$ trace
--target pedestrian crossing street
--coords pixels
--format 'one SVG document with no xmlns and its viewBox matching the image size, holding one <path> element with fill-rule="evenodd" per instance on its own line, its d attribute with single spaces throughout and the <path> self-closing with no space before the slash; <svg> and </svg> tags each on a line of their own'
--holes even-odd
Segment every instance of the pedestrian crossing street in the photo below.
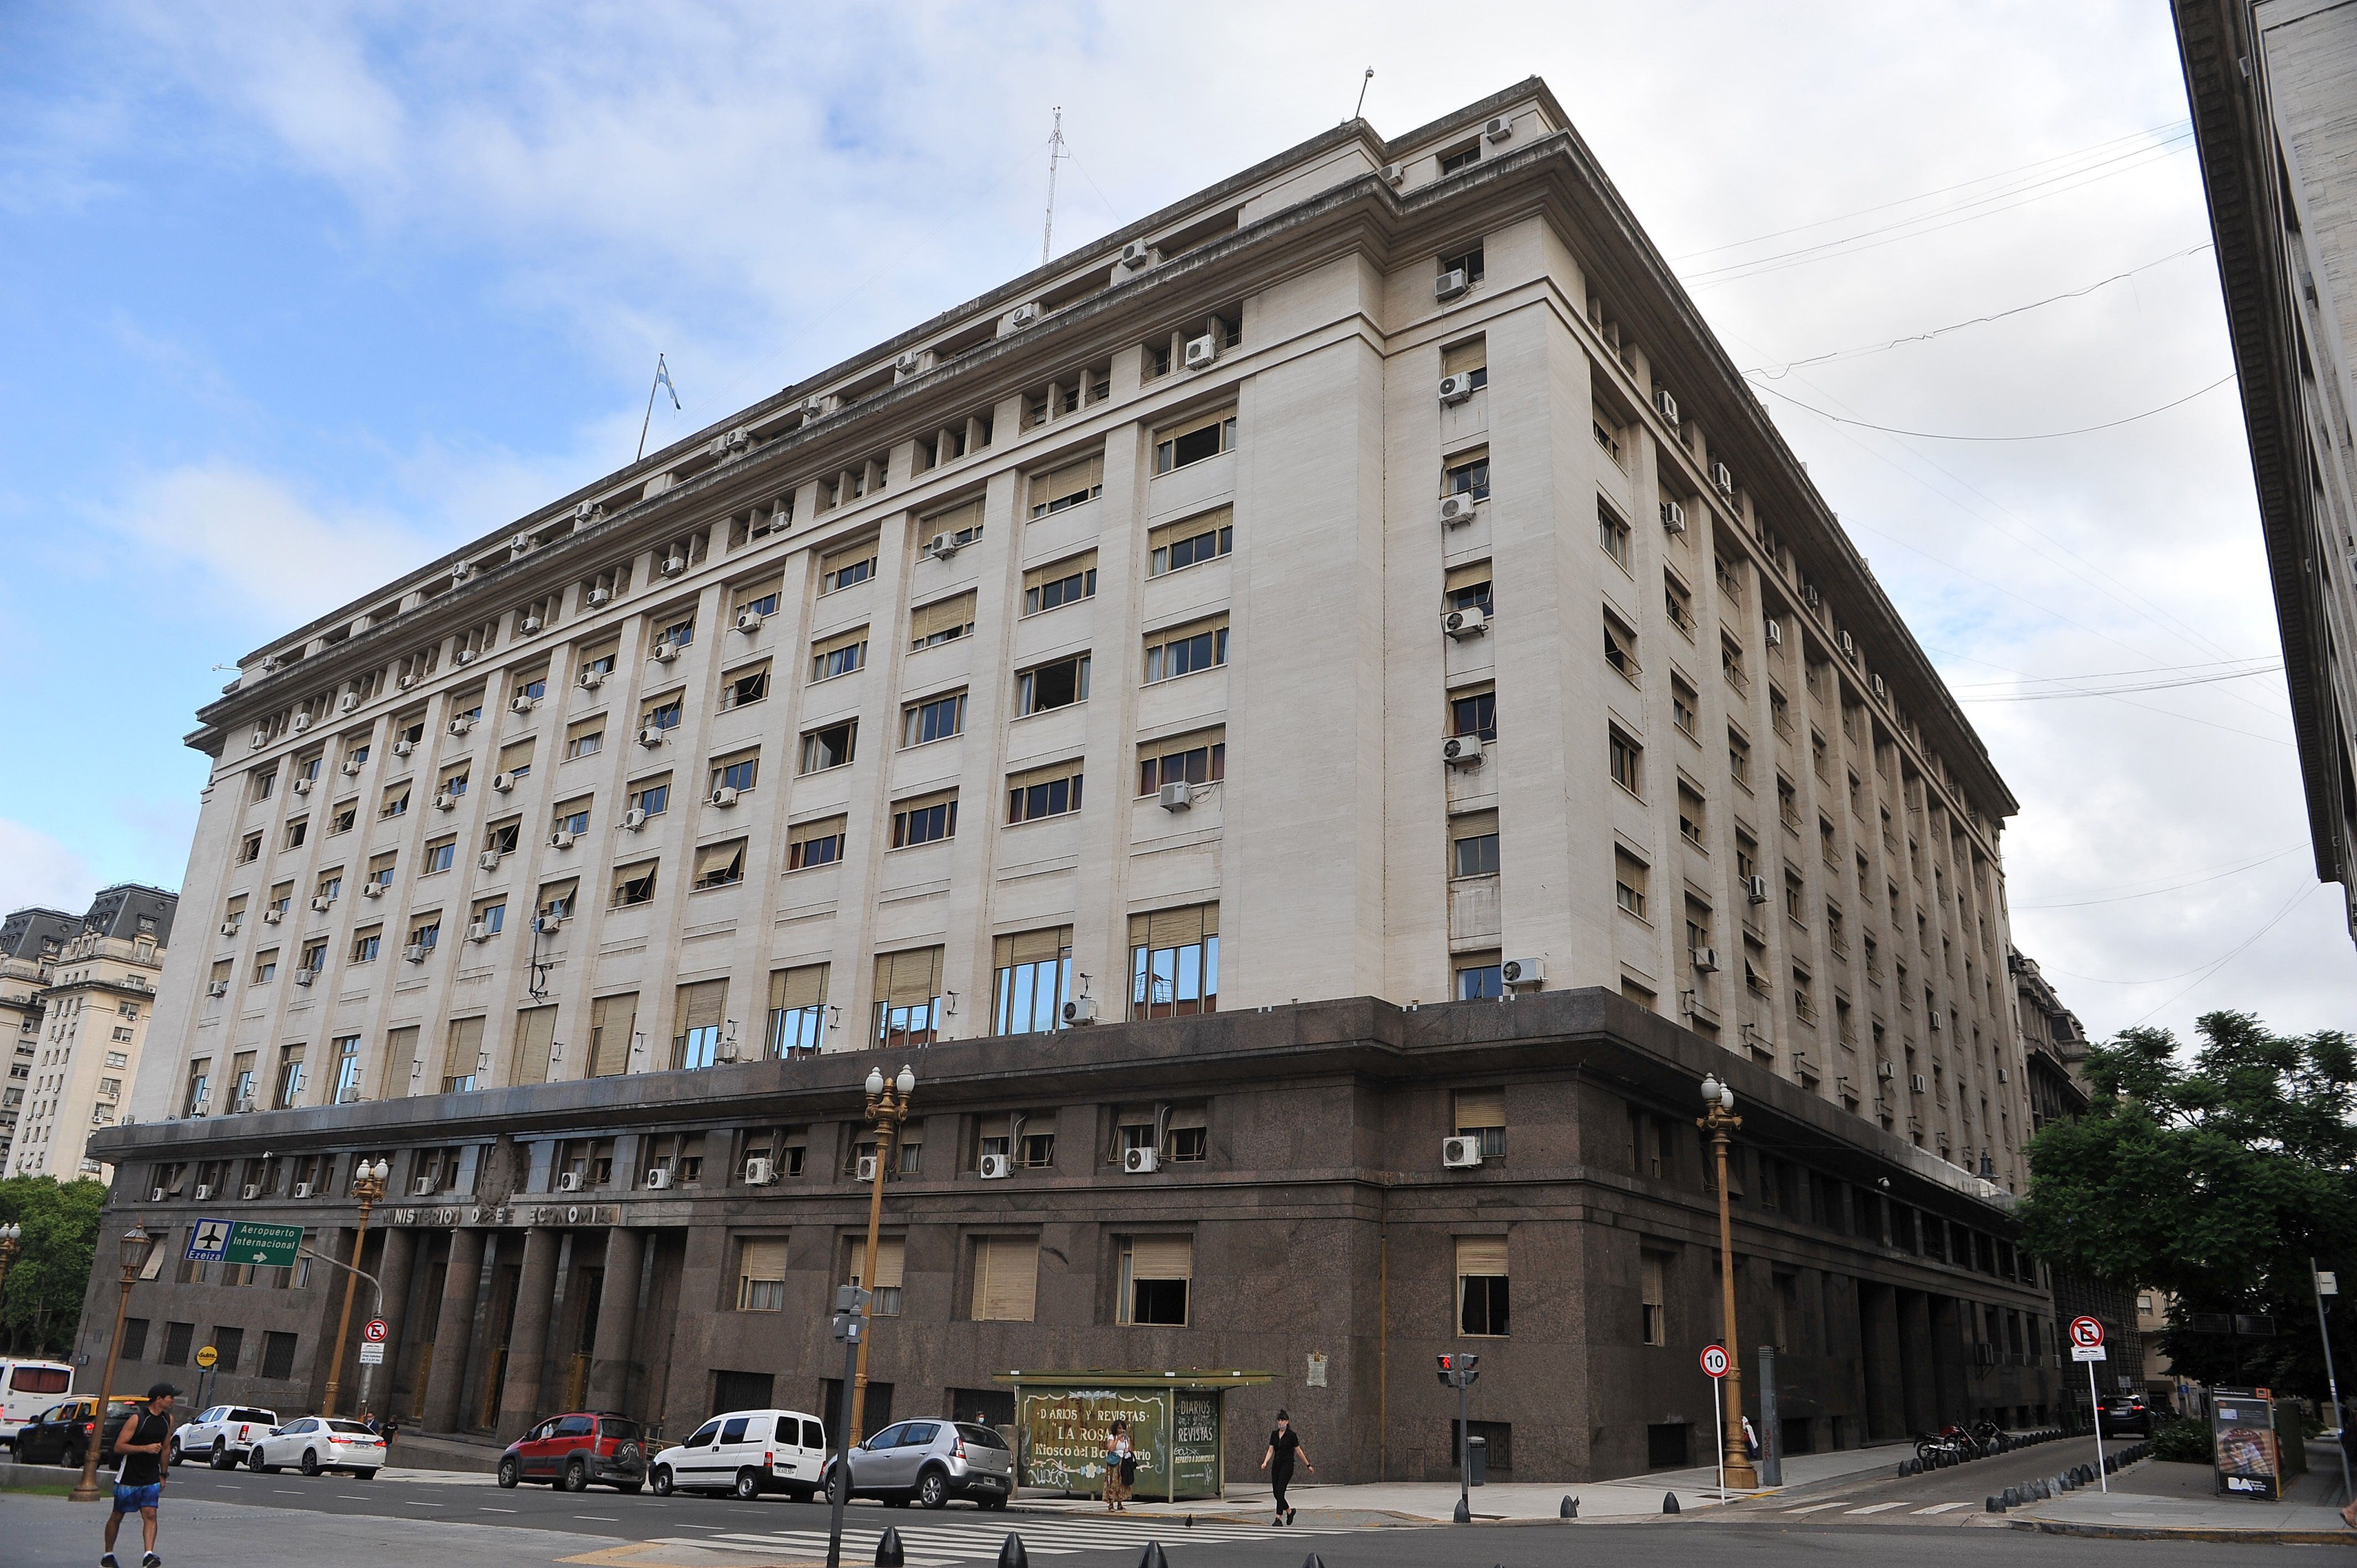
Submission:
<svg viewBox="0 0 2357 1568">
<path fill-rule="evenodd" d="M 1184 1544 L 1263 1540 L 1277 1534 L 1308 1536 L 1349 1533 L 1349 1528 L 1286 1527 L 1202 1521 L 1189 1529 L 1183 1517 L 1156 1516 L 1120 1520 L 1022 1517 L 999 1514 L 985 1520 L 931 1519 L 888 1521 L 899 1531 L 907 1568 L 938 1568 L 975 1561 L 995 1562 L 1008 1533 L 1019 1534 L 1028 1555 L 1034 1559 L 1113 1551 L 1138 1554 L 1149 1540 L 1159 1541 L 1168 1551 Z M 810 1554 L 824 1558 L 829 1532 L 823 1528 L 765 1531 L 716 1531 L 708 1535 L 663 1537 L 660 1544 L 769 1554 Z M 871 1563 L 883 1527 L 845 1522 L 841 1560 L 847 1564 Z"/>
</svg>

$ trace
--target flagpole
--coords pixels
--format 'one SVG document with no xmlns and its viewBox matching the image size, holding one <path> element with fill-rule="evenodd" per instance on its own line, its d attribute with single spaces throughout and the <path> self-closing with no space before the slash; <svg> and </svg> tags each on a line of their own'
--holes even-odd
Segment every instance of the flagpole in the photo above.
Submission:
<svg viewBox="0 0 2357 1568">
<path fill-rule="evenodd" d="M 651 408 L 661 379 L 662 368 L 662 356 L 659 352 L 659 363 L 655 380 L 651 381 L 650 393 L 645 415 L 642 421 L 642 430 L 637 456 L 634 461 L 642 460 L 645 442 L 651 424 Z"/>
</svg>

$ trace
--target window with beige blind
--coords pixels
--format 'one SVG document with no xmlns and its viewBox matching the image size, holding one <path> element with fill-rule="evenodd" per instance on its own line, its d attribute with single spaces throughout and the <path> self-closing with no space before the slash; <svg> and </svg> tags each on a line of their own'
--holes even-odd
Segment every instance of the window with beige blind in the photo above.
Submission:
<svg viewBox="0 0 2357 1568">
<path fill-rule="evenodd" d="M 935 1041 L 940 1014 L 942 948 L 936 946 L 876 955 L 873 1038 L 880 1047 L 930 1045 Z"/>
<path fill-rule="evenodd" d="M 780 579 L 772 575 L 750 585 L 737 586 L 733 592 L 732 621 L 749 612 L 766 618 L 777 613 L 780 601 Z"/>
<path fill-rule="evenodd" d="M 601 750 L 606 722 L 603 714 L 574 722 L 567 726 L 565 757 L 566 760 L 577 759 L 596 755 Z"/>
<path fill-rule="evenodd" d="M 764 701 L 770 693 L 770 660 L 763 660 L 725 671 L 722 678 L 718 707 L 724 713 Z"/>
<path fill-rule="evenodd" d="M 1489 559 L 1449 568 L 1445 578 L 1446 607 L 1452 610 L 1480 608 L 1486 615 L 1493 611 L 1492 565 Z"/>
<path fill-rule="evenodd" d="M 1504 1237 L 1458 1237 L 1456 1243 L 1459 1334 L 1470 1337 L 1506 1337 L 1510 1330 L 1507 1241 Z"/>
<path fill-rule="evenodd" d="M 1034 1320 L 1039 1267 L 1039 1242 L 1037 1237 L 1015 1238 L 987 1237 L 975 1240 L 974 1279 L 970 1315 L 976 1321 L 1030 1322 Z"/>
<path fill-rule="evenodd" d="M 708 1068 L 716 1065 L 721 1047 L 726 1002 L 727 983 L 724 978 L 680 985 L 676 997 L 676 1015 L 680 1031 L 673 1039 L 672 1066 L 674 1069 Z"/>
<path fill-rule="evenodd" d="M 1218 976 L 1218 905 L 1213 903 L 1135 915 L 1130 918 L 1133 993 L 1130 1016 L 1135 1020 L 1216 1012 Z"/>
<path fill-rule="evenodd" d="M 1096 591 L 1096 553 L 1092 551 L 1027 571 L 1024 579 L 1024 616 L 1044 613 L 1093 596 Z"/>
<path fill-rule="evenodd" d="M 1029 517 L 1037 519 L 1090 501 L 1101 494 L 1104 465 L 1101 452 L 1032 476 L 1029 482 Z"/>
<path fill-rule="evenodd" d="M 957 736 L 963 733 L 967 693 L 962 690 L 914 701 L 903 705 L 901 747 L 908 748 Z"/>
<path fill-rule="evenodd" d="M 596 998 L 592 1004 L 588 1069 L 589 1076 L 609 1076 L 627 1072 L 631 1066 L 639 994 L 631 993 Z"/>
<path fill-rule="evenodd" d="M 998 936 L 994 941 L 994 1036 L 1051 1031 L 1062 1026 L 1061 1005 L 1071 995 L 1072 928 L 1061 926 Z"/>
<path fill-rule="evenodd" d="M 418 1026 L 411 1026 L 389 1030 L 386 1038 L 386 1067 L 388 1075 L 400 1075 L 393 1080 L 407 1084 L 407 1092 L 414 1094 L 425 1092 L 425 1060 L 421 1048 L 421 1031 Z"/>
<path fill-rule="evenodd" d="M 877 1251 L 877 1263 L 872 1281 L 866 1274 L 866 1239 L 856 1237 L 846 1240 L 846 1265 L 842 1283 L 859 1286 L 874 1293 L 867 1312 L 874 1316 L 900 1315 L 905 1252 L 905 1240 L 899 1238 L 880 1238 Z"/>
<path fill-rule="evenodd" d="M 1224 778 L 1224 727 L 1216 728 L 1139 744 L 1139 797 L 1154 796 L 1163 785 L 1182 782 L 1196 785 L 1222 782 Z"/>
<path fill-rule="evenodd" d="M 1671 1256 L 1663 1251 L 1645 1250 L 1641 1252 L 1641 1342 L 1649 1346 L 1666 1346 L 1668 1342 L 1666 1317 L 1667 1283 Z"/>
<path fill-rule="evenodd" d="M 575 913 L 580 880 L 576 877 L 542 885 L 537 896 L 537 914 L 552 931 L 556 924 L 572 918 Z"/>
<path fill-rule="evenodd" d="M 1229 616 L 1222 614 L 1163 630 L 1146 633 L 1144 639 L 1144 682 L 1150 684 L 1222 666 L 1228 661 Z"/>
<path fill-rule="evenodd" d="M 783 1309 L 785 1295 L 785 1274 L 789 1244 L 785 1239 L 746 1238 L 739 1240 L 736 1310 L 743 1312 L 778 1312 Z"/>
<path fill-rule="evenodd" d="M 1444 376 L 1463 376 L 1470 378 L 1470 387 L 1475 390 L 1486 385 L 1486 338 L 1477 337 L 1444 349 L 1442 372 Z"/>
<path fill-rule="evenodd" d="M 788 872 L 804 870 L 838 863 L 843 857 L 847 822 L 845 816 L 833 816 L 792 825 L 789 831 L 789 847 Z"/>
<path fill-rule="evenodd" d="M 1116 1303 L 1119 1324 L 1184 1326 L 1189 1320 L 1192 1262 L 1191 1237 L 1135 1237 L 1121 1239 Z"/>
<path fill-rule="evenodd" d="M 1154 472 L 1158 476 L 1232 450 L 1235 445 L 1237 421 L 1235 408 L 1232 405 L 1167 426 L 1157 433 Z"/>
<path fill-rule="evenodd" d="M 814 682 L 854 672 L 864 665 L 868 628 L 863 627 L 819 640 L 813 645 L 810 680 Z"/>
<path fill-rule="evenodd" d="M 532 768 L 536 742 L 531 737 L 504 746 L 499 752 L 498 772 L 507 777 L 511 786 L 529 776 Z"/>
<path fill-rule="evenodd" d="M 977 496 L 966 501 L 920 520 L 917 532 L 919 540 L 929 545 L 935 540 L 946 539 L 952 550 L 973 543 L 983 534 L 983 497 Z"/>
<path fill-rule="evenodd" d="M 539 1084 L 549 1080 L 554 1048 L 557 1007 L 551 1005 L 523 1010 L 518 1013 L 513 1058 L 510 1079 L 512 1084 Z"/>
<path fill-rule="evenodd" d="M 1207 513 L 1158 527 L 1149 532 L 1148 576 L 1158 576 L 1229 554 L 1232 548 L 1232 508 L 1223 507 Z"/>
<path fill-rule="evenodd" d="M 617 868 L 613 874 L 610 908 L 621 908 L 651 903 L 654 895 L 658 861 L 650 859 Z"/>
<path fill-rule="evenodd" d="M 1453 1132 L 1459 1137 L 1478 1137 L 1484 1160 L 1504 1157 L 1506 1151 L 1506 1125 L 1504 1092 L 1501 1088 L 1462 1090 L 1454 1092 Z"/>
<path fill-rule="evenodd" d="M 478 1075 L 481 1069 L 482 1045 L 485 1019 L 480 1015 L 455 1020 L 449 1024 L 441 1087 L 444 1093 L 471 1091 L 478 1087 Z"/>
<path fill-rule="evenodd" d="M 771 1058 L 791 1058 L 813 1055 L 823 1046 L 829 965 L 824 962 L 778 970 L 771 972 L 766 1055 Z"/>
<path fill-rule="evenodd" d="M 1082 765 L 1076 759 L 1012 775 L 1007 779 L 1008 800 L 1006 822 L 1011 824 L 1077 811 L 1081 808 L 1082 792 Z"/>
<path fill-rule="evenodd" d="M 952 789 L 894 803 L 891 811 L 892 832 L 890 847 L 896 850 L 946 841 L 955 835 L 957 818 L 957 792 Z"/>
<path fill-rule="evenodd" d="M 743 880 L 748 840 L 739 839 L 697 847 L 691 889 L 697 891 L 710 890 L 736 885 Z"/>
<path fill-rule="evenodd" d="M 911 613 L 910 648 L 912 652 L 964 638 L 974 630 L 976 593 L 969 591 L 918 607 Z"/>
<path fill-rule="evenodd" d="M 877 541 L 870 539 L 832 552 L 822 558 L 819 594 L 825 595 L 868 581 L 875 575 L 877 561 Z"/>
</svg>

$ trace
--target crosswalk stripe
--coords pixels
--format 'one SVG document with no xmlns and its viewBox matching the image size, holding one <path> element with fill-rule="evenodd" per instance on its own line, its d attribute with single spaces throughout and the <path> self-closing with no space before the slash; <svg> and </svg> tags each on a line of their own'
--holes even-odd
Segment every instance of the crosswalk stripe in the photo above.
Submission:
<svg viewBox="0 0 2357 1568">
<path fill-rule="evenodd" d="M 1871 1515 L 1905 1506 L 1905 1500 L 1888 1502 L 1870 1505 L 1847 1510 L 1848 1516 Z"/>
<path fill-rule="evenodd" d="M 1912 1510 L 1918 1515 L 1936 1515 L 1969 1506 L 1968 1501 L 1949 1501 Z"/>
<path fill-rule="evenodd" d="M 1823 1510 L 1844 1506 L 1844 1499 L 1828 1502 L 1822 1502 L 1782 1510 L 1788 1515 L 1805 1515 Z"/>
</svg>

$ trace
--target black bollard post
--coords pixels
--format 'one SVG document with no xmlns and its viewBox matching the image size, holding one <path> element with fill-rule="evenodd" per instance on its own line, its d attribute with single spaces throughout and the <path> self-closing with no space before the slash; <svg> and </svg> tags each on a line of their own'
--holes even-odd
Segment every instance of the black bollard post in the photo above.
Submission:
<svg viewBox="0 0 2357 1568">
<path fill-rule="evenodd" d="M 1317 1553 L 1313 1552 L 1306 1557 L 1303 1568 L 1324 1568 L 1322 1561 Z"/>
<path fill-rule="evenodd" d="M 1018 1533 L 1010 1532 L 1003 1543 L 997 1557 L 997 1568 L 1028 1568 L 1028 1553 Z"/>
<path fill-rule="evenodd" d="M 1563 1498 L 1559 1506 L 1558 1518 L 1564 1520 L 1574 1520 L 1577 1518 L 1578 1502 L 1577 1498 L 1566 1495 Z"/>
<path fill-rule="evenodd" d="M 1677 1514 L 1683 1511 L 1674 1491 L 1665 1493 L 1662 1510 L 1663 1514 Z"/>
<path fill-rule="evenodd" d="M 1149 1540 L 1142 1553 L 1138 1568 L 1168 1568 L 1167 1561 L 1157 1541 Z"/>
<path fill-rule="evenodd" d="M 1466 1500 L 1461 1497 L 1456 1504 L 1452 1515 L 1453 1522 L 1463 1524 L 1470 1522 L 1470 1514 L 1469 1506 Z"/>
<path fill-rule="evenodd" d="M 888 1526 L 877 1544 L 874 1560 L 874 1568 L 904 1568 L 905 1555 L 903 1546 L 895 1528 Z"/>
</svg>

